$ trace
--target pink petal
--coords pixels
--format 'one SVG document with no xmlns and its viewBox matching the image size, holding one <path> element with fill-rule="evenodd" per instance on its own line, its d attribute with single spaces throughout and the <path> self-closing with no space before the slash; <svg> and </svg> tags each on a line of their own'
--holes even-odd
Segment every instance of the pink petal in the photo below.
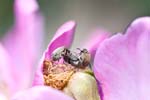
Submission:
<svg viewBox="0 0 150 100">
<path fill-rule="evenodd" d="M 5 94 L 7 92 L 8 94 L 6 95 L 9 95 L 15 91 L 16 84 L 15 83 L 15 78 L 14 74 L 12 70 L 14 70 L 10 67 L 13 67 L 10 57 L 4 47 L 0 44 L 0 92 Z"/>
<path fill-rule="evenodd" d="M 38 56 L 39 50 L 41 46 L 41 40 L 42 34 L 41 36 L 42 30 L 42 16 L 40 15 L 38 6 L 36 0 L 15 0 L 14 5 L 15 19 L 15 23 L 12 29 L 13 30 L 10 30 L 4 40 L 4 44 L 9 53 L 11 57 L 11 59 L 15 65 L 14 67 L 13 65 L 13 70 L 16 75 L 17 81 L 16 79 L 16 84 L 18 84 L 18 88 L 21 87 L 27 87 L 27 84 L 29 84 L 30 79 L 33 72 L 33 67 L 34 67 Z"/>
<path fill-rule="evenodd" d="M 8 100 L 6 96 L 4 94 L 0 93 L 0 100 Z"/>
<path fill-rule="evenodd" d="M 58 99 L 65 100 L 74 100 L 70 97 L 69 97 L 61 92 L 57 90 L 53 89 L 49 87 L 41 86 L 38 86 L 34 87 L 30 89 L 26 90 L 16 94 L 12 99 L 13 100 L 60 100 Z"/>
<path fill-rule="evenodd" d="M 101 84 L 102 91 L 103 96 L 103 100 L 150 100 L 150 95 L 149 97 L 150 89 L 150 17 L 145 17 L 137 19 L 128 27 L 128 28 L 125 34 L 126 35 L 118 34 L 103 42 L 100 46 L 96 53 L 94 64 L 94 70 L 96 77 L 99 81 Z"/>
<path fill-rule="evenodd" d="M 97 30 L 93 31 L 91 35 L 90 34 L 88 41 L 87 39 L 85 46 L 84 44 L 84 48 L 87 48 L 89 52 L 90 52 L 93 59 L 94 59 L 95 54 L 98 47 L 103 41 L 104 40 L 109 37 L 110 33 L 104 30 L 100 29 L 95 29 Z"/>
<path fill-rule="evenodd" d="M 44 53 L 42 60 L 41 58 L 40 66 L 39 66 L 34 78 L 33 85 L 43 85 L 44 81 L 43 83 L 42 67 L 42 66 L 44 59 L 50 59 L 51 55 L 51 54 L 53 51 L 54 50 L 59 47 L 64 46 L 68 48 L 70 47 L 73 41 L 74 34 L 76 26 L 76 23 L 74 21 L 70 21 L 66 23 L 61 26 L 57 31 L 55 35 L 49 44 L 47 49 Z"/>
<path fill-rule="evenodd" d="M 64 46 L 68 48 L 70 47 L 73 41 L 74 34 L 76 26 L 76 23 L 74 21 L 70 21 L 68 22 L 67 22 L 60 27 L 57 31 L 55 35 L 49 44 L 47 49 L 45 53 L 45 58 L 49 59 L 52 52 L 57 48 L 61 46 Z"/>
</svg>

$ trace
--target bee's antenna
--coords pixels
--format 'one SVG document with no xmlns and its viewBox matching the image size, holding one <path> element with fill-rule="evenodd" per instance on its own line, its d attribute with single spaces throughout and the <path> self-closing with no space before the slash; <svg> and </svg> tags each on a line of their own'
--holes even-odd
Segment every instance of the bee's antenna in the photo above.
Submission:
<svg viewBox="0 0 150 100">
<path fill-rule="evenodd" d="M 77 50 L 82 51 L 80 48 L 76 48 Z"/>
<path fill-rule="evenodd" d="M 76 49 L 81 50 L 80 48 L 76 48 Z"/>
</svg>

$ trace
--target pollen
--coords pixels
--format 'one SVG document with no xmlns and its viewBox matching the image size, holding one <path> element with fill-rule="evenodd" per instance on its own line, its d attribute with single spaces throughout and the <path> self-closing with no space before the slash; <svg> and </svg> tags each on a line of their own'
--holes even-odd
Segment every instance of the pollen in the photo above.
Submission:
<svg viewBox="0 0 150 100">
<path fill-rule="evenodd" d="M 59 90 L 62 90 L 67 84 L 71 77 L 76 71 L 76 69 L 72 66 L 69 64 L 62 64 L 54 63 L 53 61 L 45 60 L 44 59 L 43 66 L 43 71 L 44 83 L 46 86 L 50 86 Z"/>
<path fill-rule="evenodd" d="M 59 90 L 63 90 L 67 85 L 70 79 L 74 73 L 79 72 L 85 72 L 89 71 L 89 67 L 83 67 L 85 68 L 80 67 L 80 68 L 70 65 L 72 64 L 64 63 L 57 63 L 51 60 L 44 60 L 43 63 L 43 73 L 44 81 L 44 85 L 53 87 L 54 88 Z"/>
</svg>

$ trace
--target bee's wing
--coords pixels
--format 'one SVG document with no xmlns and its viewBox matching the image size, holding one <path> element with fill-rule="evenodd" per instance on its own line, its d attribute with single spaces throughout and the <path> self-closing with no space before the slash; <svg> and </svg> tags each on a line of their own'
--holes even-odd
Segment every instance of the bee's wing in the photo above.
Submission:
<svg viewBox="0 0 150 100">
<path fill-rule="evenodd" d="M 78 61 L 79 60 L 77 56 L 75 55 L 70 55 L 70 59 L 73 61 Z"/>
</svg>

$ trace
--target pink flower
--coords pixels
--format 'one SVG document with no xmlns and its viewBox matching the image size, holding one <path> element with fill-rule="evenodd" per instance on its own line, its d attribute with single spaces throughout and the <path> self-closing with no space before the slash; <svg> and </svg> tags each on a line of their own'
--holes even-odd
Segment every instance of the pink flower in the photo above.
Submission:
<svg viewBox="0 0 150 100">
<path fill-rule="evenodd" d="M 33 67 L 37 57 L 41 41 L 41 37 L 40 33 L 42 32 L 41 27 L 41 16 L 38 10 L 38 6 L 35 0 L 15 0 L 15 22 L 14 26 L 4 39 L 0 45 L 0 70 L 1 74 L 0 79 L 0 100 L 10 99 L 11 95 L 13 100 L 50 100 L 48 99 L 55 100 L 59 99 L 66 100 L 73 100 L 72 98 L 59 91 L 49 87 L 44 86 L 42 70 L 42 63 L 45 58 L 49 59 L 52 52 L 57 48 L 61 46 L 65 46 L 69 48 L 72 43 L 76 24 L 73 20 L 66 23 L 60 27 L 51 41 L 47 49 L 44 53 L 39 66 L 35 74 L 32 88 L 27 89 L 31 81 L 33 71 Z M 150 89 L 150 75 L 149 71 L 150 67 L 150 21 L 150 17 L 144 17 L 135 20 L 127 29 L 123 35 L 119 33 L 115 35 L 108 39 L 104 40 L 107 36 L 106 35 L 102 35 L 91 38 L 92 44 L 88 44 L 86 47 L 91 53 L 94 60 L 94 73 L 98 81 L 100 90 L 100 94 L 101 100 L 150 100 L 150 95 L 149 97 Z"/>
<path fill-rule="evenodd" d="M 3 39 L 2 43 L 0 43 L 0 91 L 0 99 L 3 100 L 10 97 L 11 96 L 16 92 L 23 89 L 27 88 L 31 84 L 31 80 L 34 69 L 33 66 L 35 66 L 35 65 L 39 51 L 41 44 L 42 34 L 41 36 L 42 30 L 42 16 L 40 15 L 38 6 L 35 0 L 15 0 L 14 2 L 15 22 L 13 27 L 12 28 L 6 35 Z"/>
<path fill-rule="evenodd" d="M 53 38 L 49 44 L 47 49 L 44 53 L 40 63 L 40 66 L 39 66 L 34 78 L 33 84 L 34 88 L 42 88 L 40 87 L 44 86 L 44 82 L 42 69 L 43 67 L 43 63 L 44 59 L 49 59 L 51 58 L 51 54 L 53 51 L 54 50 L 59 47 L 64 46 L 69 48 L 71 45 L 73 41 L 73 37 L 75 32 L 76 24 L 74 21 L 70 21 L 66 23 L 59 28 Z M 96 32 L 94 32 L 93 36 L 92 34 L 93 40 L 93 44 L 92 42 L 88 43 L 85 47 L 87 47 L 87 48 L 90 52 L 91 53 L 93 58 L 94 58 L 95 53 L 98 46 L 108 35 L 108 32 L 98 31 Z M 55 90 L 51 88 L 50 88 L 46 90 L 49 90 L 51 94 L 48 94 L 52 97 L 51 98 L 59 99 L 60 98 L 63 100 L 72 100 L 72 98 L 71 98 L 59 91 Z M 35 89 L 31 90 L 34 95 L 34 91 L 35 92 L 37 93 L 36 89 L 34 90 Z M 56 94 L 58 93 L 62 94 L 59 96 L 53 95 Z M 20 95 L 21 98 L 26 92 L 27 94 L 27 90 L 24 94 L 23 92 L 21 97 Z M 103 34 L 97 34 L 99 33 L 105 33 Z M 38 94 L 40 94 L 41 91 L 40 90 Z M 45 98 L 45 100 L 46 100 L 46 97 L 44 96 Z M 62 95 L 63 97 L 63 98 L 61 97 Z M 46 87 L 42 87 L 44 88 Z M 44 95 L 44 93 L 42 94 Z M 18 97 L 19 99 L 19 96 Z M 34 99 L 34 96 L 33 97 Z M 49 98 L 50 100 L 50 97 Z"/>
<path fill-rule="evenodd" d="M 58 90 L 48 87 L 44 86 L 43 71 L 42 72 L 43 64 L 44 59 L 50 59 L 52 51 L 61 46 L 70 47 L 73 41 L 74 31 L 75 33 L 76 23 L 73 21 L 69 21 L 61 26 L 57 31 L 53 38 L 50 42 L 47 49 L 44 53 L 38 68 L 35 74 L 35 75 L 33 83 L 33 87 L 27 90 L 21 92 L 17 94 L 16 95 L 13 99 L 16 100 L 28 100 L 28 99 L 32 100 L 36 100 L 38 97 L 38 100 L 47 100 L 51 99 L 52 100 L 56 100 L 61 98 L 63 100 L 73 100 L 72 98 L 66 95 L 62 92 Z M 92 38 L 94 42 L 93 43 L 89 43 L 86 47 L 91 53 L 94 59 L 94 57 L 95 53 L 98 46 L 104 39 L 108 36 L 106 32 L 99 31 L 95 33 L 96 35 L 96 36 Z M 98 32 L 99 33 L 105 33 L 103 34 L 99 34 L 98 36 Z"/>
<path fill-rule="evenodd" d="M 104 41 L 99 47 L 96 53 L 95 59 L 94 62 L 94 72 L 96 77 L 100 83 L 100 86 L 102 90 L 101 93 L 102 94 L 101 99 L 104 100 L 150 100 L 150 48 L 150 17 L 143 17 L 137 19 L 131 23 L 124 33 L 124 34 L 119 33 Z"/>
<path fill-rule="evenodd" d="M 36 0 L 15 0 L 14 7 L 15 17 L 15 21 L 14 25 L 11 30 L 7 33 L 2 42 L 0 45 L 0 60 L 1 58 L 0 65 L 0 70 L 1 74 L 0 79 L 0 99 L 3 100 L 11 99 L 16 100 L 38 100 L 36 99 L 42 100 L 51 99 L 55 100 L 59 98 L 63 100 L 71 100 L 73 99 L 68 96 L 67 96 L 59 91 L 49 87 L 43 86 L 42 87 L 43 77 L 38 77 L 37 73 L 38 75 L 42 74 L 40 69 L 42 68 L 42 65 L 39 69 L 36 74 L 37 75 L 35 78 L 34 85 L 41 83 L 42 83 L 41 86 L 37 86 L 30 88 L 29 89 L 34 69 L 34 68 L 39 51 L 41 42 L 42 34 L 41 36 L 42 30 L 42 17 L 39 11 L 39 9 Z M 56 33 L 54 37 L 51 41 L 48 47 L 43 56 L 43 58 L 45 58 L 51 55 L 52 51 L 58 47 L 64 45 L 67 47 L 70 47 L 72 43 L 75 27 L 76 25 L 74 21 L 70 21 L 63 25 Z M 88 45 L 89 48 L 88 48 L 90 52 L 94 55 L 96 50 L 99 43 L 106 38 L 106 34 L 101 36 L 95 36 L 100 39 L 98 39 L 92 44 Z"/>
<path fill-rule="evenodd" d="M 39 68 L 35 76 L 35 78 L 33 82 L 33 86 L 36 85 L 44 85 L 43 78 L 42 67 L 44 59 L 50 59 L 51 54 L 55 49 L 59 47 L 64 46 L 69 48 L 71 45 L 73 41 L 73 37 L 75 32 L 76 24 L 74 21 L 69 21 L 67 22 L 58 29 L 53 38 L 50 42 L 46 51 L 45 51 L 41 60 L 41 63 Z M 108 36 L 108 32 L 101 31 L 95 32 L 94 35 L 93 35 L 91 40 L 95 41 L 92 43 L 93 42 L 88 43 L 85 47 L 87 48 L 92 55 L 92 57 L 94 57 L 96 50 L 99 44 Z M 102 34 L 97 34 L 99 33 L 104 33 Z"/>
</svg>

